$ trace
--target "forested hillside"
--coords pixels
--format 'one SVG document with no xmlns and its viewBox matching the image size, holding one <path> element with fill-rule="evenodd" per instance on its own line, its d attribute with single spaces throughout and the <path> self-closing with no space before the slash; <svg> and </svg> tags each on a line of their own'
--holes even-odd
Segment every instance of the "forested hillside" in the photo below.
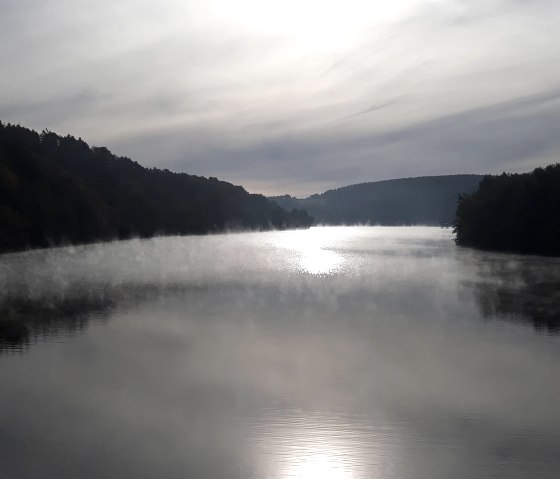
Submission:
<svg viewBox="0 0 560 479">
<path fill-rule="evenodd" d="M 241 187 L 212 178 L 206 178 L 154 168 L 148 169 L 125 157 L 116 157 L 105 147 L 91 147 L 82 140 L 45 131 L 39 133 L 20 126 L 0 123 L 0 252 L 71 243 L 85 243 L 94 241 L 129 238 L 134 236 L 147 237 L 158 234 L 196 234 L 234 229 L 256 229 L 306 227 L 313 222 L 304 210 L 287 212 L 261 195 L 250 194 Z"/>
<path fill-rule="evenodd" d="M 433 176 L 397 179 L 353 185 L 327 191 L 321 194 L 316 194 L 304 199 L 299 199 L 288 196 L 273 197 L 272 199 L 285 208 L 305 208 L 319 223 L 332 224 L 359 224 L 363 223 L 387 225 L 412 225 L 416 224 L 433 225 L 451 225 L 453 220 L 459 194 L 473 192 L 482 178 L 482 175 L 453 175 L 451 176 Z"/>
<path fill-rule="evenodd" d="M 520 174 L 506 174 L 484 177 L 475 193 L 461 196 L 457 209 L 454 227 L 457 245 L 492 250 L 560 256 L 560 163 L 543 168 L 538 168 L 530 173 Z"/>
</svg>

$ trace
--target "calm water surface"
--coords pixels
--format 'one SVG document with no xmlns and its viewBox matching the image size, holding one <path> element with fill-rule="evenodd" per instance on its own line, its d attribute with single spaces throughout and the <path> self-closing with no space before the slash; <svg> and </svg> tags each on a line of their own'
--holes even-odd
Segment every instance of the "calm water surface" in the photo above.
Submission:
<svg viewBox="0 0 560 479">
<path fill-rule="evenodd" d="M 560 478 L 560 261 L 553 259 L 487 253 L 455 248 L 449 230 L 429 228 L 332 227 L 298 231 L 139 240 L 0 256 L 0 320 L 15 330 L 0 341 L 0 477 L 7 479 L 120 478 L 312 479 L 411 478 Z"/>
</svg>

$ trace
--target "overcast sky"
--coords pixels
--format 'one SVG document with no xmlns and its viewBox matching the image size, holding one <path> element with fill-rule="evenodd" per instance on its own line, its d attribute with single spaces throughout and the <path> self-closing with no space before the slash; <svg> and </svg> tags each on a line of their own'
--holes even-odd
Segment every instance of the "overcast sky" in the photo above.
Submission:
<svg viewBox="0 0 560 479">
<path fill-rule="evenodd" d="M 492 173 L 528 170 L 560 160 L 560 2 L 553 0 L 150 0 L 0 0 L 0 120 L 81 137 L 91 145 L 105 146 L 144 165 L 221 178 L 244 186 L 252 192 L 303 196 L 337 186 L 398 177 L 456 173 Z"/>
</svg>

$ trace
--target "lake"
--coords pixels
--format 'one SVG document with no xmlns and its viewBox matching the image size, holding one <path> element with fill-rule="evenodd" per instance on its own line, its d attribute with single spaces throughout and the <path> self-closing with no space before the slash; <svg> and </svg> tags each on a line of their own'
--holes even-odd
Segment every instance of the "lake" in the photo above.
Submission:
<svg viewBox="0 0 560 479">
<path fill-rule="evenodd" d="M 16 329 L 0 342 L 0 476 L 4 479 L 139 479 L 203 479 L 520 478 L 560 478 L 560 260 L 483 252 L 455 247 L 450 229 L 419 227 L 318 227 L 311 230 L 160 238 L 26 252 L 0 256 L 0 320 Z"/>
</svg>

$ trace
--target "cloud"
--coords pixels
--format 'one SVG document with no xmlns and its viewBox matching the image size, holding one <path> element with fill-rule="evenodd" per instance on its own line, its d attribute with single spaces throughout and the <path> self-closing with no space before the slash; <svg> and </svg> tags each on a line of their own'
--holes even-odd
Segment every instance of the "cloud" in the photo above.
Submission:
<svg viewBox="0 0 560 479">
<path fill-rule="evenodd" d="M 180 131 L 164 129 L 145 136 L 142 142 L 134 138 L 118 145 L 118 150 L 144 152 L 147 156 L 156 158 L 161 145 L 165 145 L 164 155 L 175 160 L 166 162 L 165 166 L 173 170 L 180 170 L 186 162 L 190 165 L 188 171 L 198 174 L 220 170 L 223 178 L 245 185 L 250 190 L 258 186 L 267 184 L 272 193 L 289 193 L 303 195 L 334 186 L 406 176 L 463 173 L 499 173 L 504 170 L 524 171 L 543 158 L 554 162 L 554 154 L 560 151 L 560 140 L 554 128 L 560 120 L 560 90 L 552 90 L 491 105 L 441 116 L 430 120 L 378 131 L 350 132 L 339 128 L 335 122 L 329 129 L 319 128 L 305 131 L 266 135 L 266 131 L 250 136 L 251 141 L 214 130 L 199 130 L 193 133 L 180 135 Z M 366 114 L 381 114 L 383 110 Z"/>
<path fill-rule="evenodd" d="M 550 0 L 523 2 L 515 0 L 471 1 L 453 0 L 426 2 L 406 0 L 382 7 L 361 0 L 277 4 L 272 14 L 253 0 L 242 0 L 234 6 L 216 0 L 184 3 L 175 0 L 114 2 L 10 1 L 0 4 L 0 56 L 5 74 L 0 79 L 0 119 L 78 136 L 96 145 L 104 145 L 143 164 L 227 179 L 261 192 L 306 194 L 344 184 L 401 176 L 462 172 L 492 172 L 507 169 L 527 169 L 552 161 L 560 149 L 549 122 L 557 121 L 560 109 L 554 95 L 560 84 L 560 73 L 555 66 L 560 58 L 558 26 L 560 7 Z"/>
</svg>

